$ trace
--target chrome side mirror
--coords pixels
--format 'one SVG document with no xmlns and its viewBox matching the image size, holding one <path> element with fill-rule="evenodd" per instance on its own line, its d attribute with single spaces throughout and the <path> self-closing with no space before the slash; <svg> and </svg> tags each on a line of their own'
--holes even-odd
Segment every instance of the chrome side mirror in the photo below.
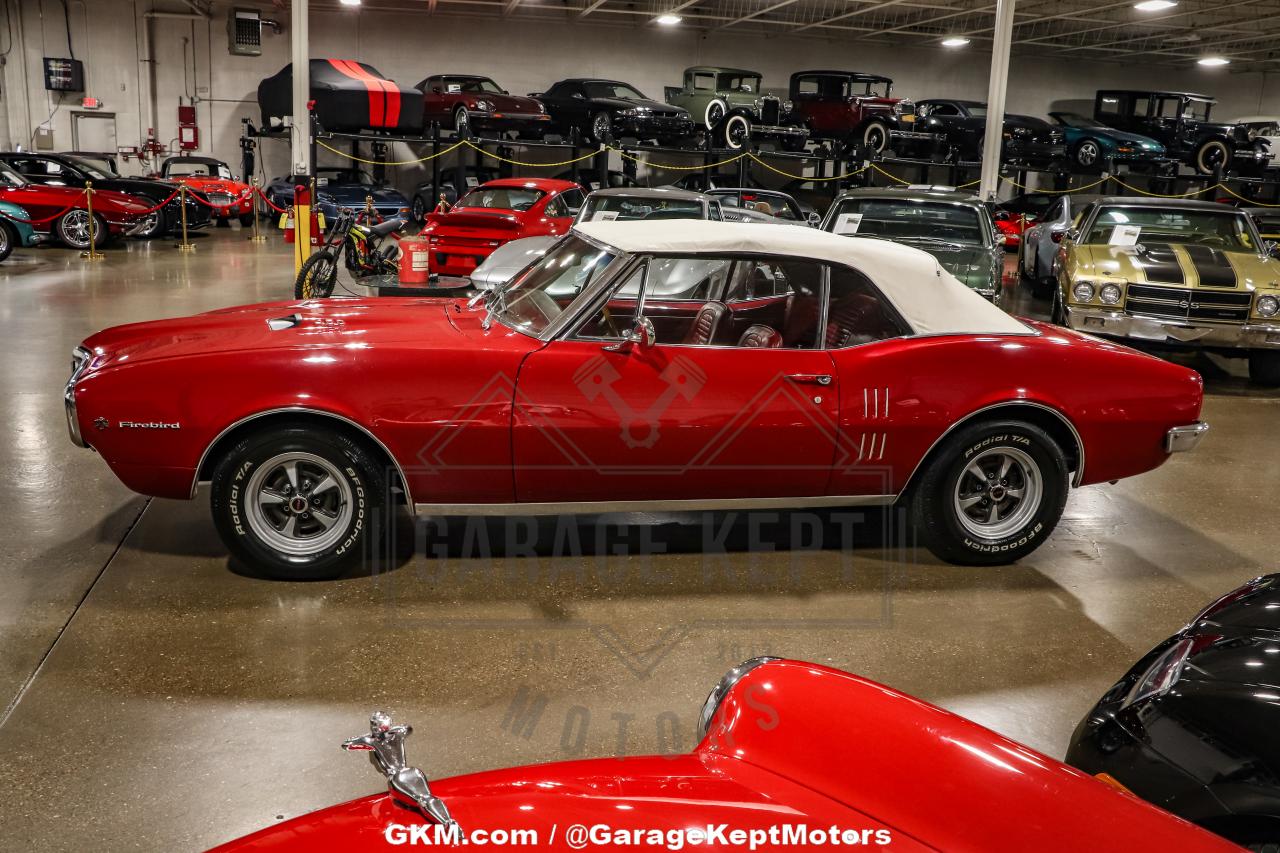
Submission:
<svg viewBox="0 0 1280 853">
<path fill-rule="evenodd" d="M 1065 236 L 1066 239 L 1072 242 L 1074 242 L 1078 239 L 1079 235 L 1079 230 L 1076 228 L 1071 228 L 1066 231 Z"/>
<path fill-rule="evenodd" d="M 622 340 L 617 343 L 605 347 L 606 351 L 619 352 L 628 352 L 632 346 L 638 347 L 642 352 L 656 345 L 656 332 L 651 320 L 642 316 L 637 319 L 633 328 L 624 334 Z"/>
<path fill-rule="evenodd" d="M 816 228 L 821 224 L 822 218 L 816 211 L 810 211 L 807 216 L 807 221 L 810 226 Z"/>
<path fill-rule="evenodd" d="M 1264 242 L 1265 253 L 1268 257 L 1275 258 L 1280 258 L 1280 243 L 1269 240 Z"/>
</svg>

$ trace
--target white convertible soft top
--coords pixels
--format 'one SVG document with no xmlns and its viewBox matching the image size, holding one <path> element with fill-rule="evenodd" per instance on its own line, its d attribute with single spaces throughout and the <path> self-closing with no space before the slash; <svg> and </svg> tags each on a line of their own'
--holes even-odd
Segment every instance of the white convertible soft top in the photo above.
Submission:
<svg viewBox="0 0 1280 853">
<path fill-rule="evenodd" d="M 692 254 L 780 254 L 841 264 L 861 271 L 881 290 L 917 334 L 1034 334 L 1033 330 L 1009 315 L 951 276 L 928 252 L 878 239 L 841 236 L 817 229 L 794 225 L 763 227 L 756 224 L 692 220 L 661 220 L 626 222 L 594 222 L 575 225 L 575 229 L 589 238 L 629 253 Z"/>
</svg>

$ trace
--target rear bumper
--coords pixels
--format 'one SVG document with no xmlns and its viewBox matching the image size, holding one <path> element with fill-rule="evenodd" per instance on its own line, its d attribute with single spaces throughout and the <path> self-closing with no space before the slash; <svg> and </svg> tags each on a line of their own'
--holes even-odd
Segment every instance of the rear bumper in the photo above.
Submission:
<svg viewBox="0 0 1280 853">
<path fill-rule="evenodd" d="M 1253 323 L 1239 324 L 1214 323 L 1195 320 L 1182 321 L 1169 319 L 1129 315 L 1122 311 L 1066 305 L 1067 323 L 1069 328 L 1083 332 L 1152 343 L 1190 347 L 1249 350 L 1257 349 L 1280 350 L 1280 324 Z"/>
</svg>

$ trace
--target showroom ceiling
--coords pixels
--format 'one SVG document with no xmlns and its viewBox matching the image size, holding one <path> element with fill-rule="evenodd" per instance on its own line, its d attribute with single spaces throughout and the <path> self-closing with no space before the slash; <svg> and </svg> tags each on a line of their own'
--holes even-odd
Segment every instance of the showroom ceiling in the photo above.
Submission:
<svg viewBox="0 0 1280 853">
<path fill-rule="evenodd" d="M 745 33 L 788 34 L 918 46 L 937 46 L 944 37 L 965 37 L 978 49 L 990 42 L 996 4 L 991 0 L 624 0 L 363 0 L 364 8 L 372 10 L 419 9 L 427 13 L 575 20 L 599 24 L 651 24 L 660 13 L 681 16 L 680 26 Z M 1270 67 L 1280 59 L 1280 47 L 1275 40 L 1280 31 L 1280 0 L 1182 0 L 1168 9 L 1143 12 L 1134 8 L 1135 2 L 1099 2 L 1087 0 L 1021 0 L 1016 4 L 1015 53 L 1053 55 L 1072 60 L 1118 60 L 1184 66 L 1210 54 L 1230 58 L 1233 71 Z M 312 9 L 338 8 L 338 0 L 312 0 Z"/>
</svg>

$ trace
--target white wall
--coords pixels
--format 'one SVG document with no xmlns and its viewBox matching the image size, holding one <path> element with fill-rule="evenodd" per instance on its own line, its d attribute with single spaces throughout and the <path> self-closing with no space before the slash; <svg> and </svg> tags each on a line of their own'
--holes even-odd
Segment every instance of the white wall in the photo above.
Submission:
<svg viewBox="0 0 1280 853">
<path fill-rule="evenodd" d="M 414 0 L 405 14 L 360 10 L 312 11 L 311 50 L 313 57 L 358 58 L 407 86 L 434 72 L 484 72 L 514 92 L 536 91 L 565 76 L 599 75 L 625 80 L 658 97 L 664 85 L 677 83 L 682 69 L 690 64 L 726 64 L 762 70 L 768 88 L 784 88 L 790 72 L 806 68 L 853 68 L 893 76 L 897 93 L 912 97 L 986 97 L 989 56 L 979 50 L 907 49 L 838 37 L 745 37 L 730 31 L 706 34 L 691 29 L 539 23 L 424 14 L 425 3 Z M 256 84 L 288 62 L 288 14 L 263 3 L 218 1 L 210 21 L 154 20 L 159 139 L 167 144 L 176 134 L 177 104 L 194 96 L 198 108 L 202 152 L 221 157 L 238 169 L 241 116 L 258 123 Z M 1173 88 L 1204 92 L 1220 97 L 1217 115 L 1280 112 L 1280 81 L 1260 74 L 1232 74 L 1223 69 L 1173 69 L 1091 61 L 1015 57 L 1011 68 L 1008 110 L 1042 115 L 1054 106 L 1091 101 L 1094 89 L 1109 86 Z M 74 55 L 85 62 L 87 93 L 103 100 L 103 110 L 115 114 L 120 146 L 141 144 L 149 124 L 145 43 L 146 12 L 189 13 L 191 8 L 174 0 L 70 0 Z M 3 102 L 11 144 L 29 144 L 33 130 L 53 112 L 57 98 L 43 90 L 41 56 L 66 56 L 66 32 L 60 0 L 0 0 L 9 4 L 18 43 L 3 70 Z M 262 57 L 234 57 L 227 52 L 226 15 L 231 5 L 258 6 L 265 17 L 283 17 L 284 33 L 276 36 L 264 28 Z M 51 119 L 56 151 L 72 148 L 71 114 L 78 109 L 78 95 L 69 95 Z M 267 141 L 261 150 L 268 178 L 288 169 L 286 144 Z M 421 170 L 405 167 L 392 176 L 403 188 L 417 179 Z M 397 145 L 393 160 L 421 156 Z"/>
</svg>

